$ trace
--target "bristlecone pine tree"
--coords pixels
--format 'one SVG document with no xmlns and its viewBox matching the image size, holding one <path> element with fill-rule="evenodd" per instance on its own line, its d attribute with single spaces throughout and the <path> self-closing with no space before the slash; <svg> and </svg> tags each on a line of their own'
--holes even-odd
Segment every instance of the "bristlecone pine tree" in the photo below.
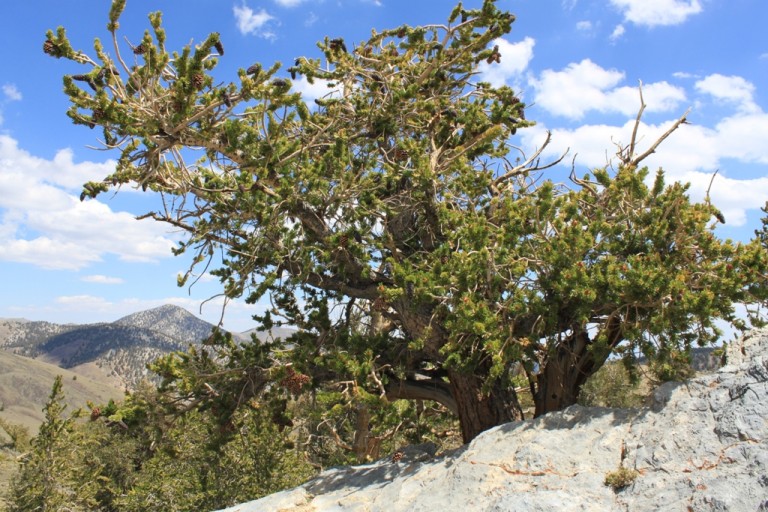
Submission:
<svg viewBox="0 0 768 512">
<path fill-rule="evenodd" d="M 511 378 L 518 371 L 527 377 L 537 416 L 575 403 L 582 384 L 614 353 L 662 359 L 717 338 L 716 318 L 733 319 L 733 302 L 749 302 L 762 286 L 767 260 L 760 244 L 739 245 L 714 237 L 711 224 L 718 213 L 709 202 L 691 203 L 685 184 L 665 184 L 661 170 L 652 178 L 640 164 L 662 140 L 641 154 L 635 147 L 637 129 L 628 145 L 619 148 L 615 169 L 597 169 L 564 185 L 548 178 L 537 154 L 518 155 L 509 138 L 525 126 L 524 104 L 511 88 L 476 81 L 479 64 L 495 66 L 503 58 L 494 40 L 510 32 L 515 16 L 498 9 L 493 0 L 484 0 L 478 9 L 454 8 L 446 24 L 385 30 L 354 47 L 339 37 L 320 42 L 321 58 L 300 58 L 283 74 L 279 66 L 244 65 L 237 82 L 219 86 L 211 74 L 221 56 L 219 33 L 177 53 L 167 51 L 160 13 L 150 14 L 151 29 L 136 46 L 117 47 L 108 55 L 97 40 L 94 58 L 72 49 L 63 29 L 48 32 L 44 51 L 91 67 L 85 87 L 66 75 L 63 86 L 73 105 L 68 114 L 76 124 L 102 127 L 105 144 L 121 153 L 115 173 L 84 186 L 83 199 L 124 183 L 163 193 L 163 206 L 146 215 L 187 232 L 178 252 L 191 251 L 200 265 L 222 247 L 227 255 L 218 273 L 226 295 L 254 302 L 269 294 L 275 307 L 260 320 L 266 329 L 278 321 L 300 329 L 291 341 L 296 372 L 313 376 L 313 385 L 340 377 L 340 368 L 353 362 L 360 384 L 391 398 L 436 400 L 459 416 L 464 442 L 493 426 L 523 416 Z M 289 77 L 328 83 L 336 92 L 309 105 L 293 90 Z M 108 26 L 114 42 L 125 1 L 114 0 Z M 260 385 L 243 388 L 258 393 L 266 388 Z M 201 400 L 212 392 L 200 387 Z M 685 121 L 683 116 L 663 138 Z"/>
</svg>

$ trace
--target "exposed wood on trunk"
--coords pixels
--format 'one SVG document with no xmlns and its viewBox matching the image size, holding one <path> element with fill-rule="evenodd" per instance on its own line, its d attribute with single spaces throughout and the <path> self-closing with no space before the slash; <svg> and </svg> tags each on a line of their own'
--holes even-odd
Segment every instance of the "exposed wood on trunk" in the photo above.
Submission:
<svg viewBox="0 0 768 512">
<path fill-rule="evenodd" d="M 454 414 L 458 415 L 458 407 L 455 398 L 451 392 L 451 388 L 447 383 L 432 379 L 422 380 L 408 380 L 390 381 L 386 388 L 386 396 L 388 400 L 406 399 L 413 400 L 432 400 L 444 406 Z"/>
</svg>

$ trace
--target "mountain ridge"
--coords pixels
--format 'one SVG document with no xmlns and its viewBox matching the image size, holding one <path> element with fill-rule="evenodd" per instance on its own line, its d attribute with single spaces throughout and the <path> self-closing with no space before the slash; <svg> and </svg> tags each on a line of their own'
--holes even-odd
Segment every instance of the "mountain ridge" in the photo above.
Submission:
<svg viewBox="0 0 768 512">
<path fill-rule="evenodd" d="M 171 352 L 185 350 L 191 345 L 198 345 L 211 334 L 214 325 L 198 318 L 183 308 L 170 304 L 130 314 L 112 322 L 103 322 L 88 324 L 58 324 L 50 322 L 7 319 L 0 319 L 0 349 L 22 356 L 38 360 L 77 372 L 79 366 L 90 365 L 91 374 L 95 368 L 117 386 L 133 389 L 142 379 L 152 379 L 146 365 L 158 357 Z"/>
</svg>

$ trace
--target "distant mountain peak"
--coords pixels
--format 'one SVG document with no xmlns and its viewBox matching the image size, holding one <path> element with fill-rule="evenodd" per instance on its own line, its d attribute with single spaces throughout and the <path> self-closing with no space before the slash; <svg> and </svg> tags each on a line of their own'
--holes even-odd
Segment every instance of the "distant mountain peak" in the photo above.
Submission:
<svg viewBox="0 0 768 512">
<path fill-rule="evenodd" d="M 114 322 L 118 324 L 133 324 L 138 318 L 156 317 L 161 318 L 171 315 L 175 317 L 186 316 L 197 318 L 191 313 L 182 307 L 171 304 L 167 304 L 156 307 L 132 313 L 121 318 Z"/>
<path fill-rule="evenodd" d="M 112 323 L 100 323 L 80 325 L 64 325 L 45 322 L 0 322 L 0 350 L 7 350 L 33 358 L 42 358 L 63 367 L 71 367 L 91 363 L 111 374 L 117 376 L 131 388 L 147 376 L 147 364 L 162 355 L 175 351 L 183 351 L 209 337 L 214 326 L 200 319 L 185 309 L 174 305 L 167 304 L 162 306 L 128 315 Z"/>
<path fill-rule="evenodd" d="M 209 336 L 214 326 L 192 314 L 184 308 L 170 304 L 166 304 L 152 309 L 137 312 L 126 316 L 114 322 L 115 324 L 159 331 L 174 338 L 187 342 L 197 342 Z"/>
</svg>

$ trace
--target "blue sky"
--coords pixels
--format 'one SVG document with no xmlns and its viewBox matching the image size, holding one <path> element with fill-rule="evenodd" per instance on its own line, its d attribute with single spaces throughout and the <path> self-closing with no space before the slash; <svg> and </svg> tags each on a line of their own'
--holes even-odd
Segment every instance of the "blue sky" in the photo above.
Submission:
<svg viewBox="0 0 768 512">
<path fill-rule="evenodd" d="M 498 0 L 498 5 L 518 16 L 512 32 L 499 42 L 502 64 L 482 69 L 484 80 L 512 85 L 529 105 L 525 114 L 538 125 L 518 132 L 513 143 L 528 153 L 541 144 L 548 129 L 554 137 L 546 156 L 553 157 L 569 147 L 579 173 L 606 164 L 618 144 L 627 143 L 638 105 L 637 84 L 642 81 L 647 110 L 640 130 L 646 146 L 690 107 L 689 124 L 682 127 L 647 162 L 651 168 L 663 167 L 669 178 L 691 182 L 691 197 L 702 199 L 717 169 L 710 195 L 728 221 L 717 230 L 720 236 L 746 241 L 760 224 L 760 208 L 768 198 L 768 39 L 765 35 L 768 5 L 764 0 Z M 0 7 L 0 61 L 0 290 L 0 316 L 79 323 L 114 320 L 128 313 L 168 303 L 178 304 L 214 323 L 221 317 L 221 300 L 214 298 L 219 284 L 205 275 L 190 289 L 176 287 L 176 275 L 186 270 L 188 260 L 171 256 L 170 248 L 179 235 L 152 221 L 135 221 L 134 216 L 159 206 L 158 198 L 128 189 L 80 203 L 81 183 L 108 175 L 117 155 L 98 151 L 98 132 L 71 125 L 65 114 L 68 104 L 62 90 L 61 75 L 88 71 L 72 63 L 52 59 L 41 52 L 46 29 L 64 25 L 76 49 L 91 50 L 94 36 L 109 43 L 106 31 L 108 0 L 69 2 L 40 0 L 4 3 Z M 320 56 L 315 43 L 326 35 L 357 43 L 369 36 L 370 30 L 445 21 L 454 3 L 446 0 L 155 0 L 151 2 L 128 0 L 120 34 L 135 44 L 148 26 L 148 11 L 163 10 L 170 49 L 203 40 L 209 32 L 219 31 L 226 51 L 216 72 L 220 81 L 237 81 L 236 71 L 257 62 L 269 64 L 277 60 L 289 66 L 297 56 Z M 260 307 L 235 302 L 228 305 L 223 324 L 235 332 L 254 327 L 250 317 Z M 321 92 L 299 81 L 294 85 L 311 99 Z M 465 7 L 478 7 L 481 0 L 465 0 Z"/>
</svg>

